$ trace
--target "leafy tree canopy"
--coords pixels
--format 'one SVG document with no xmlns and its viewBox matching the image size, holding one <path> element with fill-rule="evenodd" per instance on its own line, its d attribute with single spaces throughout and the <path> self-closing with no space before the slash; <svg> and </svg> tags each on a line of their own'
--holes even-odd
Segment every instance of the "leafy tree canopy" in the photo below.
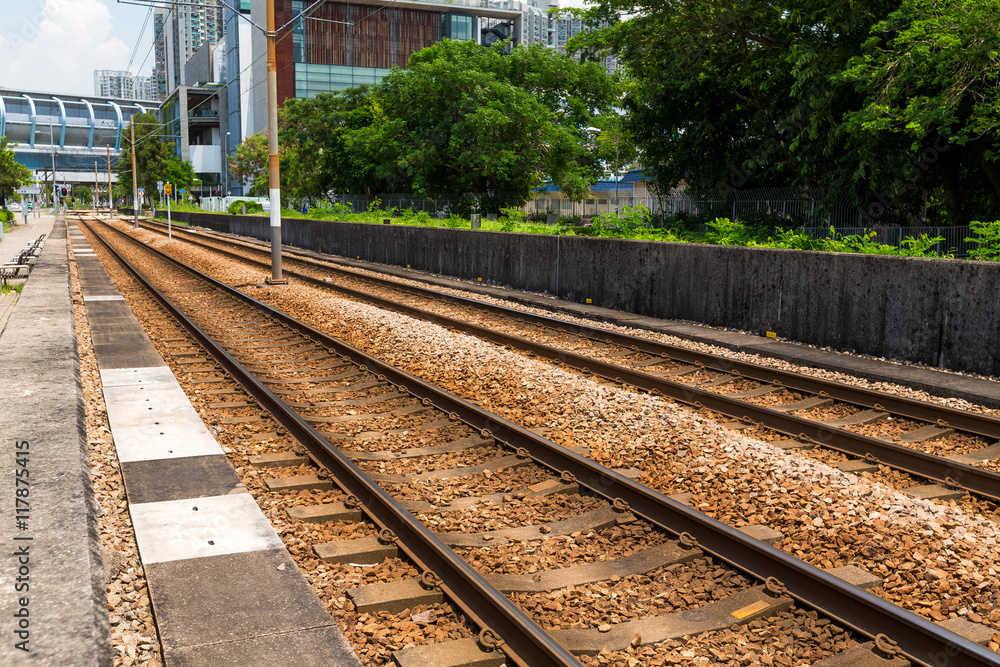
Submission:
<svg viewBox="0 0 1000 667">
<path fill-rule="evenodd" d="M 229 158 L 229 168 L 233 178 L 245 186 L 249 184 L 249 196 L 266 195 L 268 188 L 267 180 L 268 176 L 268 164 L 269 148 L 267 136 L 261 133 L 256 133 L 246 138 L 235 150 L 235 155 Z"/>
<path fill-rule="evenodd" d="M 32 173 L 28 168 L 16 162 L 12 146 L 7 140 L 5 136 L 0 136 L 0 203 L 10 196 L 16 188 L 30 183 L 32 179 Z"/>
<path fill-rule="evenodd" d="M 423 196 L 465 192 L 488 193 L 520 203 L 530 198 L 532 188 L 550 179 L 573 196 L 581 196 L 597 176 L 597 163 L 587 148 L 586 127 L 593 125 L 596 114 L 612 112 L 620 88 L 599 64 L 576 61 L 538 45 L 514 48 L 509 54 L 501 43 L 486 48 L 473 42 L 446 40 L 413 55 L 406 69 L 394 69 L 378 85 L 296 102 L 286 107 L 284 138 L 295 154 L 285 156 L 291 173 L 304 175 L 306 164 L 317 169 L 316 182 L 296 178 L 294 182 L 320 194 L 324 187 L 354 191 L 410 191 Z"/>
<path fill-rule="evenodd" d="M 137 181 L 139 187 L 145 189 L 147 198 L 154 198 L 157 194 L 157 181 L 172 182 L 177 188 L 189 188 L 197 178 L 189 161 L 180 160 L 176 155 L 173 143 L 165 141 L 165 129 L 155 115 L 146 113 L 133 116 L 132 121 L 135 131 L 135 146 Z M 121 183 L 132 184 L 132 145 L 124 141 L 124 146 L 118 164 L 117 172 Z M 123 130 L 125 137 L 130 137 L 130 127 Z"/>
<path fill-rule="evenodd" d="M 996 138 L 997 0 L 861 0 L 832 3 L 819 0 L 749 0 L 737 3 L 714 0 L 600 0 L 583 14 L 588 23 L 602 27 L 582 34 L 569 45 L 586 55 L 614 53 L 627 71 L 625 128 L 639 148 L 643 164 L 665 190 L 683 181 L 696 191 L 723 194 L 738 188 L 823 186 L 833 199 L 858 203 L 888 202 L 903 210 L 908 202 L 957 195 L 959 188 L 981 191 L 991 168 L 992 139 L 982 142 L 980 159 L 972 138 Z M 914 171 L 915 158 L 944 135 L 955 149 Z M 950 210 L 952 222 L 962 221 Z"/>
</svg>

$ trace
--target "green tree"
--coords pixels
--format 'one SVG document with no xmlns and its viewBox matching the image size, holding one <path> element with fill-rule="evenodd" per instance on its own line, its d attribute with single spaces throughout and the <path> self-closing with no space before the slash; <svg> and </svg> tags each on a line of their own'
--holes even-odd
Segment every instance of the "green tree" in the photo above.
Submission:
<svg viewBox="0 0 1000 667">
<path fill-rule="evenodd" d="M 779 185 L 812 185 L 851 182 L 854 164 L 844 158 L 844 139 L 839 127 L 841 116 L 859 102 L 852 85 L 831 80 L 867 38 L 870 26 L 888 13 L 891 3 L 878 0 L 838 3 L 807 0 L 730 2 L 697 0 L 603 0 L 583 15 L 590 24 L 602 27 L 583 33 L 570 44 L 587 56 L 614 53 L 628 72 L 625 129 L 641 148 L 643 164 L 667 190 L 683 181 L 696 190 L 722 192 L 740 188 Z"/>
<path fill-rule="evenodd" d="M 502 43 L 485 48 L 473 42 L 446 40 L 412 55 L 406 69 L 393 69 L 378 85 L 287 104 L 284 116 L 283 142 L 290 150 L 283 157 L 290 180 L 311 196 L 321 196 L 332 189 L 355 192 L 408 191 L 428 198 L 446 193 L 491 193 L 495 199 L 488 207 L 527 201 L 533 188 L 550 179 L 571 195 L 581 197 L 600 172 L 584 128 L 595 124 L 598 113 L 612 114 L 620 87 L 597 63 L 581 63 L 539 45 L 515 48 L 508 55 Z"/>
<path fill-rule="evenodd" d="M 448 192 L 488 192 L 518 203 L 528 200 L 532 189 L 549 179 L 572 197 L 581 197 L 597 175 L 597 164 L 587 149 L 588 138 L 583 129 L 593 124 L 596 113 L 611 113 L 619 90 L 600 64 L 579 62 L 537 44 L 514 49 L 508 54 L 501 43 L 485 48 L 468 41 L 444 41 L 413 55 L 406 70 L 394 70 L 372 90 L 386 121 L 353 134 L 349 146 L 378 156 L 382 177 L 397 175 L 409 181 L 414 191 L 427 196 Z"/>
<path fill-rule="evenodd" d="M 377 151 L 372 152 L 370 146 L 356 145 L 348 146 L 350 135 L 371 126 L 383 123 L 386 119 L 369 88 L 364 86 L 333 94 L 322 94 L 310 100 L 289 100 L 284 107 L 280 136 L 283 184 L 293 197 L 310 201 L 328 197 L 336 192 L 372 193 L 393 191 L 405 186 L 398 178 L 395 182 L 379 175 Z"/>
<path fill-rule="evenodd" d="M 847 129 L 859 139 L 863 160 L 873 162 L 882 158 L 865 141 L 880 134 L 898 137 L 913 156 L 913 176 L 933 188 L 937 177 L 950 223 L 966 223 L 971 208 L 994 219 L 1000 217 L 1000 166 L 997 151 L 1000 146 L 1000 101 L 996 93 L 1000 79 L 1000 2 L 994 0 L 974 2 L 919 0 L 905 0 L 886 19 L 874 25 L 861 53 L 852 59 L 842 78 L 853 83 L 866 95 L 863 107 L 847 115 Z M 985 206 L 975 204 L 977 188 L 989 192 L 993 199 Z"/>
<path fill-rule="evenodd" d="M 11 196 L 16 188 L 30 183 L 32 179 L 31 171 L 16 161 L 11 145 L 4 136 L 0 136 L 0 208 L 5 206 L 7 198 Z"/>
<path fill-rule="evenodd" d="M 189 161 L 181 160 L 171 151 L 165 164 L 162 174 L 161 180 L 168 182 L 174 185 L 175 189 L 189 189 L 197 179 L 196 173 L 194 172 L 193 167 Z"/>
<path fill-rule="evenodd" d="M 268 191 L 268 170 L 269 148 L 267 136 L 261 133 L 256 133 L 246 138 L 235 150 L 235 155 L 229 158 L 229 168 L 233 179 L 245 186 L 250 184 L 247 194 L 251 196 L 265 196 Z M 289 100 L 290 104 L 295 100 Z"/>
<path fill-rule="evenodd" d="M 90 204 L 92 201 L 92 190 L 90 186 L 84 185 L 73 185 L 70 195 L 74 203 Z"/>
<path fill-rule="evenodd" d="M 157 196 L 157 181 L 170 182 L 181 188 L 189 188 L 195 180 L 196 176 L 190 163 L 179 159 L 176 155 L 173 143 L 165 140 L 166 136 L 164 127 L 153 114 L 139 114 L 132 117 L 135 128 L 135 146 L 137 181 L 139 187 L 145 189 L 147 198 L 151 199 Z M 120 182 L 132 183 L 132 146 L 126 143 L 120 157 L 117 170 Z M 130 137 L 130 127 L 124 130 L 124 137 Z"/>
</svg>

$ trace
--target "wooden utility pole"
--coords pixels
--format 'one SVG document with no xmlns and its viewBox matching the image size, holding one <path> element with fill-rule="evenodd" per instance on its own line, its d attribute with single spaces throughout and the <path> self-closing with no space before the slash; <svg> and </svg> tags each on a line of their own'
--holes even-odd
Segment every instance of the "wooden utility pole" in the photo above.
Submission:
<svg viewBox="0 0 1000 667">
<path fill-rule="evenodd" d="M 133 116 L 130 123 L 131 141 L 131 155 L 132 169 L 133 193 L 134 228 L 139 229 L 138 218 L 138 211 L 140 204 L 138 200 L 138 190 L 137 181 L 136 162 L 135 145 L 134 130 L 135 116 Z"/>
<path fill-rule="evenodd" d="M 267 72 L 268 120 L 269 146 L 269 184 L 272 275 L 268 282 L 272 284 L 285 284 L 282 274 L 281 235 L 281 207 L 278 144 L 276 41 L 276 31 L 274 7 L 274 0 L 266 0 Z"/>
<path fill-rule="evenodd" d="M 108 175 L 108 185 L 109 207 L 109 217 L 113 214 L 114 208 L 113 204 L 112 183 L 112 177 L 110 157 L 110 147 L 107 143 L 106 146 Z"/>
</svg>

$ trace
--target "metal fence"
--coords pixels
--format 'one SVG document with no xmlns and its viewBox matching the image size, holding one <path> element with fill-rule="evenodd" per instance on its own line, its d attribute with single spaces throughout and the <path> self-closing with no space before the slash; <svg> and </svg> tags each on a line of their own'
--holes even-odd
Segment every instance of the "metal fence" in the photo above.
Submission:
<svg viewBox="0 0 1000 667">
<path fill-rule="evenodd" d="M 970 251 L 978 245 L 965 239 L 980 237 L 967 226 L 945 227 L 841 227 L 832 229 L 828 227 L 804 227 L 797 230 L 818 239 L 870 234 L 874 233 L 873 241 L 885 245 L 901 248 L 907 238 L 917 239 L 922 235 L 932 238 L 942 238 L 944 239 L 928 249 L 932 252 L 963 257 L 968 256 Z"/>
<path fill-rule="evenodd" d="M 614 191 L 595 193 L 595 197 L 577 203 L 565 198 L 539 196 L 524 206 L 525 212 L 552 212 L 567 216 L 590 217 L 615 212 L 616 203 L 619 210 L 629 206 L 643 206 L 655 214 L 670 216 L 678 215 L 724 217 L 736 222 L 753 212 L 786 218 L 797 223 L 812 226 L 859 226 L 876 224 L 881 221 L 879 217 L 867 214 L 857 207 L 842 205 L 826 208 L 822 207 L 819 200 L 807 199 L 747 199 L 705 200 L 686 197 L 657 197 L 649 195 L 633 195 L 631 191 L 619 193 L 616 201 Z"/>
<path fill-rule="evenodd" d="M 480 208 L 480 202 L 489 199 L 492 204 L 505 208 L 510 207 L 519 208 L 519 200 L 502 196 L 462 194 L 446 195 L 428 200 L 415 195 L 399 194 L 374 194 L 370 196 L 346 194 L 337 194 L 332 196 L 337 203 L 349 206 L 354 213 L 366 212 L 375 203 L 377 210 L 389 211 L 393 209 L 404 210 L 409 209 L 415 212 L 425 212 L 433 217 L 445 218 L 452 214 L 464 214 L 470 212 L 477 212 Z"/>
<path fill-rule="evenodd" d="M 797 230 L 818 239 L 874 234 L 873 242 L 900 248 L 908 237 L 916 239 L 923 235 L 944 239 L 931 247 L 930 252 L 965 257 L 977 245 L 965 239 L 978 237 L 969 227 L 913 227 L 881 226 L 879 217 L 867 213 L 859 207 L 843 205 L 823 208 L 820 199 L 784 198 L 760 199 L 694 199 L 690 197 L 657 197 L 650 195 L 635 195 L 630 191 L 616 193 L 612 190 L 592 193 L 590 198 L 579 201 L 537 193 L 536 198 L 518 207 L 527 214 L 555 214 L 559 216 L 588 218 L 611 213 L 629 206 L 645 206 L 651 213 L 669 216 L 685 213 L 691 216 L 723 217 L 738 222 L 752 212 L 784 218 L 801 226 Z M 445 217 L 474 208 L 481 196 L 465 194 L 429 199 L 403 194 L 364 195 L 336 195 L 336 201 L 349 205 L 356 213 L 366 211 L 377 201 L 379 209 L 387 211 L 393 209 L 423 211 L 434 217 Z M 707 231 L 708 227 L 696 224 L 691 231 Z M 768 192 L 773 195 L 786 193 Z"/>
</svg>

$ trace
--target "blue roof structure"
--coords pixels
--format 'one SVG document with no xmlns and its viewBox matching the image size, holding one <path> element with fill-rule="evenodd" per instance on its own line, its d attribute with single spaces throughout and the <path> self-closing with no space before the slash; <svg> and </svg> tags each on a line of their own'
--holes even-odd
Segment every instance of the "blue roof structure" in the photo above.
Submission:
<svg viewBox="0 0 1000 667">
<path fill-rule="evenodd" d="M 616 189 L 616 182 L 612 180 L 605 180 L 603 181 L 598 181 L 591 186 L 590 192 L 614 192 Z M 558 186 L 552 183 L 548 183 L 543 186 L 535 189 L 535 192 L 559 192 L 560 190 Z M 617 183 L 617 189 L 619 193 L 626 192 L 631 192 L 633 189 L 631 182 L 622 182 Z"/>
<path fill-rule="evenodd" d="M 625 173 L 622 178 L 622 183 L 626 183 L 645 182 L 651 180 L 644 174 L 642 169 L 632 169 Z"/>
</svg>

